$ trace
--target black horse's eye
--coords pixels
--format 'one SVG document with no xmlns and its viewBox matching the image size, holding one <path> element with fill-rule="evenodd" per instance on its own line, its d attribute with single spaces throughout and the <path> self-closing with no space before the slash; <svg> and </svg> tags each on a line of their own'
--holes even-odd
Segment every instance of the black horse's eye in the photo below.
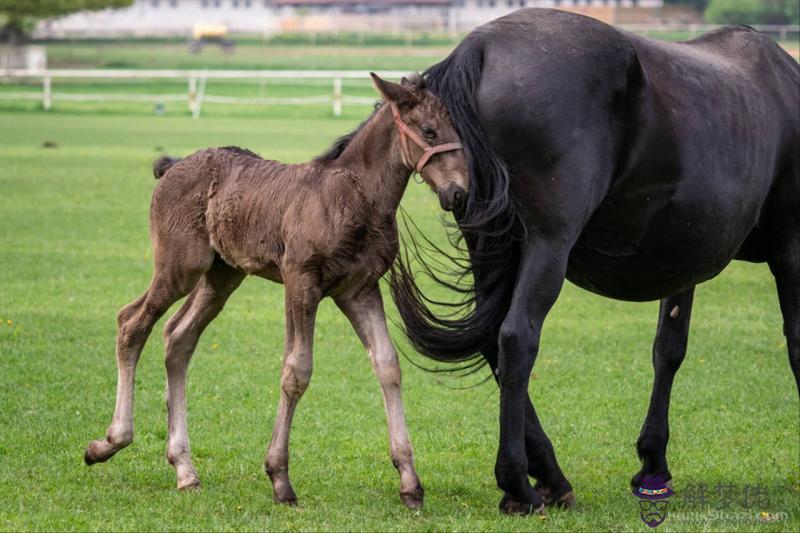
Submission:
<svg viewBox="0 0 800 533">
<path fill-rule="evenodd" d="M 437 135 L 436 131 L 432 128 L 427 126 L 423 126 L 422 129 L 423 136 L 427 139 L 434 139 L 438 136 Z"/>
</svg>

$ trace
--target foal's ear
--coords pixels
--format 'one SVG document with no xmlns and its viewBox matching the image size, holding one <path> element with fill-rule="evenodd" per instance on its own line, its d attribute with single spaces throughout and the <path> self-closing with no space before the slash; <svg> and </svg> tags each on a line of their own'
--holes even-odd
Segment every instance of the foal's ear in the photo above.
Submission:
<svg viewBox="0 0 800 533">
<path fill-rule="evenodd" d="M 412 90 L 399 84 L 384 80 L 371 71 L 370 75 L 377 90 L 381 93 L 385 100 L 396 104 L 400 107 L 409 108 L 413 107 L 419 103 L 419 98 Z"/>
</svg>

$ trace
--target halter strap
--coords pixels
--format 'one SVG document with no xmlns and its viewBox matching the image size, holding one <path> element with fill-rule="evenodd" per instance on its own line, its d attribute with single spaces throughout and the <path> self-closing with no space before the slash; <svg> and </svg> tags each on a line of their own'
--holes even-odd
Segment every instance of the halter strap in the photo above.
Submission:
<svg viewBox="0 0 800 533">
<path fill-rule="evenodd" d="M 463 149 L 461 143 L 451 142 L 432 146 L 426 142 L 404 122 L 400 116 L 398 108 L 395 103 L 390 103 L 392 115 L 396 126 L 400 134 L 402 159 L 404 164 L 421 174 L 422 170 L 432 156 L 438 153 Z M 412 141 L 423 150 L 423 154 L 415 166 L 412 162 L 411 154 L 409 150 L 408 139 Z"/>
</svg>

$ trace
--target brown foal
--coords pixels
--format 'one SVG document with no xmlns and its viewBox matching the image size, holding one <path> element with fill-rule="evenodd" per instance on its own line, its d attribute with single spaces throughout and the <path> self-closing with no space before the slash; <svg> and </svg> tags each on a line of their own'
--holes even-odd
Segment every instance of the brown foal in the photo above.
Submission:
<svg viewBox="0 0 800 533">
<path fill-rule="evenodd" d="M 201 334 L 248 273 L 285 284 L 286 335 L 279 406 L 264 465 L 278 502 L 297 503 L 288 474 L 290 428 L 294 411 L 311 378 L 313 333 L 317 306 L 323 297 L 331 296 L 353 326 L 367 350 L 383 392 L 392 460 L 400 475 L 400 499 L 411 509 L 422 506 L 423 489 L 416 473 L 401 399 L 399 362 L 389 336 L 378 281 L 394 261 L 398 248 L 396 211 L 413 169 L 437 192 L 443 209 L 454 209 L 465 201 L 469 174 L 458 136 L 442 103 L 425 88 L 420 77 L 397 84 L 372 77 L 385 102 L 357 130 L 339 140 L 330 151 L 311 162 L 293 165 L 262 159 L 249 151 L 231 147 L 206 149 L 180 160 L 161 158 L 153 169 L 160 181 L 153 194 L 150 218 L 155 270 L 148 291 L 119 311 L 117 346 L 118 380 L 115 414 L 104 439 L 92 441 L 84 453 L 87 465 L 106 460 L 132 442 L 134 373 L 141 352 L 153 326 L 174 302 L 188 295 L 186 302 L 165 325 L 168 425 L 167 458 L 176 469 L 178 490 L 200 486 L 190 455 L 185 396 L 186 369 Z"/>
</svg>

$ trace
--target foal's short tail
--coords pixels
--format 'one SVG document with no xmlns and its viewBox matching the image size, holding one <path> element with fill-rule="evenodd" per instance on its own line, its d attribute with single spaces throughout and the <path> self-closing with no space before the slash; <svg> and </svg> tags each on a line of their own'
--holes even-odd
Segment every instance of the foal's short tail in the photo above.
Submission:
<svg viewBox="0 0 800 533">
<path fill-rule="evenodd" d="M 175 164 L 180 161 L 180 158 L 172 158 L 168 156 L 162 156 L 154 162 L 153 167 L 153 173 L 155 179 L 159 179 Z"/>
</svg>

